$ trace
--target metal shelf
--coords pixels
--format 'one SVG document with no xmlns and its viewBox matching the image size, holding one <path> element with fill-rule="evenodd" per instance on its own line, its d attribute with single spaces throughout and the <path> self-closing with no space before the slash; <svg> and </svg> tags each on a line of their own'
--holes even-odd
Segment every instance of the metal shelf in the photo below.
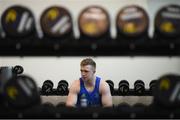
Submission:
<svg viewBox="0 0 180 120">
<path fill-rule="evenodd" d="M 30 38 L 18 39 L 7 38 L 5 39 L 0 39 L 1 42 L 0 47 L 0 56 L 90 56 L 143 56 L 180 56 L 180 39 L 172 40 L 160 40 L 145 38 L 143 38 L 131 40 L 120 38 L 117 39 L 105 38 L 95 40 L 77 39 L 71 38 L 73 37 L 62 39 L 55 39 L 49 38 L 39 39 L 36 37 L 28 37 Z"/>
</svg>

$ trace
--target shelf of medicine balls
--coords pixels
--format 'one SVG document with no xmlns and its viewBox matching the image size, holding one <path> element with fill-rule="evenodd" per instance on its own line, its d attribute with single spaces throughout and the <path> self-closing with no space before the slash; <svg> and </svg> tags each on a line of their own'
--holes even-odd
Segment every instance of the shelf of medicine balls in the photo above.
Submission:
<svg viewBox="0 0 180 120">
<path fill-rule="evenodd" d="M 96 56 L 179 56 L 180 54 L 180 40 L 169 40 L 162 41 L 164 40 L 146 39 L 129 40 L 125 39 L 113 39 L 107 38 L 95 40 L 76 39 L 70 38 L 61 40 L 51 39 L 38 39 L 34 37 L 28 37 L 30 38 L 25 38 L 20 40 L 18 39 L 11 39 L 5 38 L 7 39 L 1 39 L 0 48 L 0 56 L 85 56 L 89 55 Z M 173 41 L 171 42 L 168 41 Z"/>
<path fill-rule="evenodd" d="M 169 5 L 165 6 L 159 10 L 155 16 L 154 23 L 154 29 L 152 38 L 149 38 L 148 31 L 150 26 L 149 21 L 149 17 L 147 13 L 144 9 L 139 6 L 133 5 L 125 6 L 118 12 L 115 24 L 116 28 L 117 37 L 112 40 L 110 33 L 110 18 L 108 12 L 103 8 L 99 6 L 90 6 L 82 10 L 78 18 L 78 27 L 80 36 L 77 40 L 74 35 L 75 31 L 74 32 L 73 20 L 71 14 L 68 10 L 61 6 L 52 6 L 48 8 L 43 11 L 40 17 L 41 35 L 39 34 L 40 30 L 36 30 L 35 18 L 33 12 L 24 6 L 17 5 L 13 5 L 6 9 L 1 16 L 1 23 L 2 27 L 0 31 L 0 56 L 85 56 L 89 55 L 94 56 L 180 56 L 180 21 L 176 16 L 180 15 L 180 6 L 176 5 Z"/>
</svg>

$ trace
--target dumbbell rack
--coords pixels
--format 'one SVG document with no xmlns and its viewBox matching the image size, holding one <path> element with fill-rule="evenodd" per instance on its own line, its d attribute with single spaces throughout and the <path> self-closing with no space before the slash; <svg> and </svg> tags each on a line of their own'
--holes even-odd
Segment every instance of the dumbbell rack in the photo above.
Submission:
<svg viewBox="0 0 180 120">
<path fill-rule="evenodd" d="M 61 107 L 59 108 L 51 106 L 44 106 L 40 105 L 24 110 L 18 110 L 20 111 L 14 110 L 12 109 L 8 111 L 4 110 L 2 111 L 1 109 L 1 114 L 0 118 L 67 118 L 65 119 L 70 118 L 68 119 L 75 118 L 87 118 L 85 119 L 94 118 L 127 118 L 131 119 L 144 118 L 159 118 L 164 119 L 162 118 L 169 119 L 175 119 L 180 118 L 180 113 L 177 109 L 173 110 L 164 109 L 157 107 L 151 106 L 145 107 L 147 106 L 136 107 L 132 107 L 128 106 L 124 107 L 125 106 L 120 106 L 112 108 L 98 108 L 100 107 L 92 108 L 94 107 L 88 108 L 73 108 Z"/>
<path fill-rule="evenodd" d="M 135 89 L 129 89 L 129 92 L 125 95 L 121 95 L 118 90 L 119 89 L 115 88 L 112 94 L 112 96 L 154 96 L 151 94 L 153 94 L 151 90 L 147 89 L 144 90 L 146 91 L 142 92 L 144 93 L 138 94 L 133 90 Z M 41 88 L 39 88 L 40 94 L 42 96 L 67 96 L 69 91 L 66 92 L 66 93 L 59 95 L 61 94 L 57 94 L 56 88 L 55 90 L 54 88 L 50 94 L 46 94 L 42 92 Z"/>
<path fill-rule="evenodd" d="M 63 94 L 59 94 L 57 93 L 57 89 L 52 89 L 51 93 L 49 94 L 45 94 L 41 89 L 40 87 L 39 89 L 41 97 L 42 96 L 67 96 L 69 92 L 70 91 L 68 91 Z"/>
</svg>

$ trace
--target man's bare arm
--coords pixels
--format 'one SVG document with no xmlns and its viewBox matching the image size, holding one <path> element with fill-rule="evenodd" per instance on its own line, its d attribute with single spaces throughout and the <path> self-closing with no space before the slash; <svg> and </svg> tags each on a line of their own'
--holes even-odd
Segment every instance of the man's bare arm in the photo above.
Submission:
<svg viewBox="0 0 180 120">
<path fill-rule="evenodd" d="M 103 107 L 112 107 L 112 98 L 109 86 L 105 81 L 102 81 L 100 85 L 100 90 L 102 98 L 101 97 Z"/>
<path fill-rule="evenodd" d="M 76 80 L 76 81 L 73 82 L 69 90 L 69 93 L 67 97 L 66 104 L 67 107 L 75 107 L 77 102 L 77 98 L 79 86 L 78 82 L 80 82 Z"/>
</svg>

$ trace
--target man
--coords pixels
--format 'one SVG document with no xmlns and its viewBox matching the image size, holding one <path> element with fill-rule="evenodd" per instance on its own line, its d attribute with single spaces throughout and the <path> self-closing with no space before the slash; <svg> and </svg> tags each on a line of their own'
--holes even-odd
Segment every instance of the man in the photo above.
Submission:
<svg viewBox="0 0 180 120">
<path fill-rule="evenodd" d="M 72 84 L 69 90 L 69 93 L 67 98 L 66 105 L 68 107 L 77 107 L 81 106 L 82 102 L 81 100 L 82 96 L 85 97 L 86 97 L 87 102 L 87 106 L 96 106 L 111 107 L 112 105 L 112 97 L 110 91 L 109 85 L 104 81 L 100 78 L 95 75 L 96 69 L 96 64 L 91 58 L 87 58 L 83 60 L 82 60 L 80 64 L 81 77 L 79 80 L 75 80 Z"/>
</svg>

